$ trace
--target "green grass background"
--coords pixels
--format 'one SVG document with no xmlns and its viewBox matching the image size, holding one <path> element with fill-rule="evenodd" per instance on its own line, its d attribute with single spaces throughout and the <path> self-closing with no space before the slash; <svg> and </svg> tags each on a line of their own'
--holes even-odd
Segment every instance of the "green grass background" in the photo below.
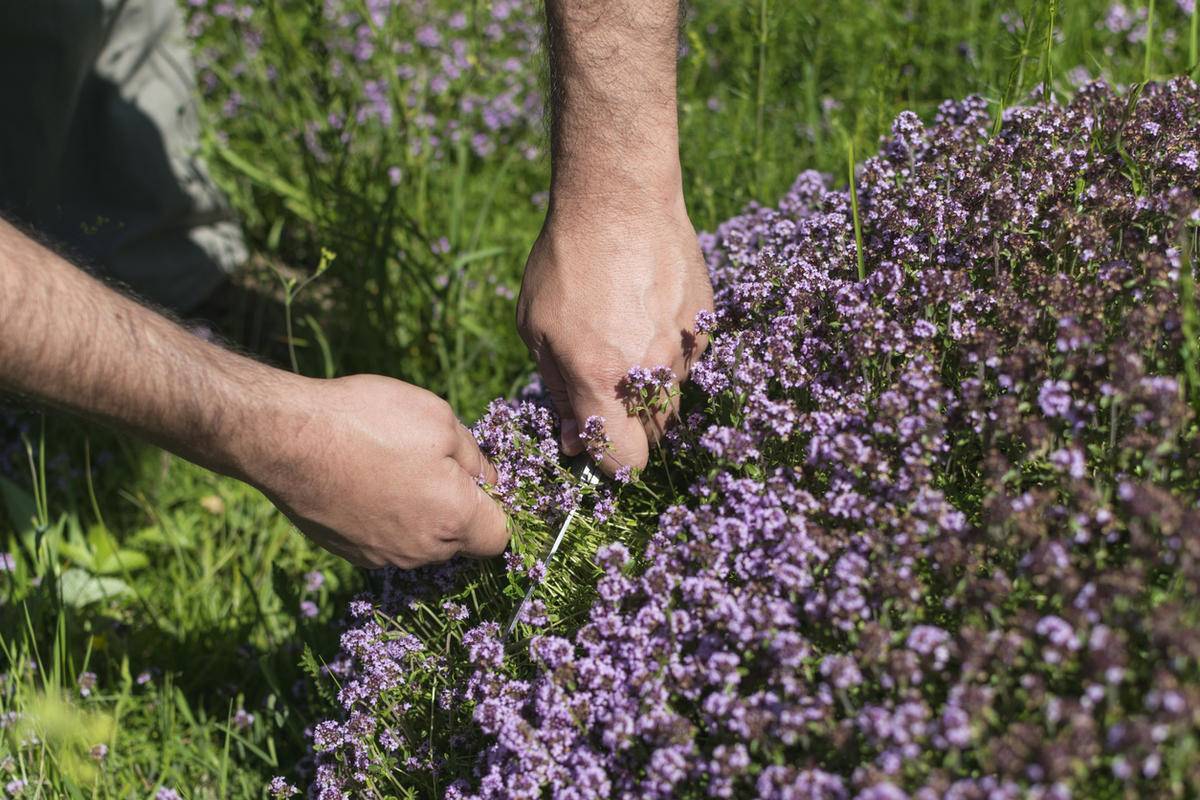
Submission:
<svg viewBox="0 0 1200 800">
<path fill-rule="evenodd" d="M 190 798 L 261 797 L 271 775 L 289 771 L 305 749 L 304 728 L 318 711 L 299 662 L 305 645 L 320 659 L 334 653 L 340 607 L 363 583 L 362 576 L 305 542 L 256 491 L 77 420 L 38 418 L 17 480 L 1 482 L 0 549 L 15 554 L 15 570 L 0 577 L 0 715 L 0 755 L 0 786 L 15 778 L 29 781 L 26 797 L 148 797 L 167 786 Z M 263 50 L 294 65 L 275 81 L 253 73 L 228 78 L 260 112 L 231 125 L 220 115 L 221 90 L 209 97 L 205 144 L 214 171 L 243 220 L 255 254 L 250 280 L 278 299 L 272 266 L 298 278 L 315 270 L 325 246 L 338 254 L 332 266 L 295 304 L 292 342 L 298 368 L 317 376 L 370 370 L 419 383 L 446 397 L 468 421 L 493 397 L 509 394 L 529 375 L 530 364 L 512 326 L 513 302 L 494 288 L 514 289 L 542 215 L 530 197 L 545 188 L 549 164 L 497 155 L 483 160 L 458 150 L 437 161 L 407 162 L 405 183 L 394 189 L 384 177 L 389 155 L 405 142 L 374 140 L 338 175 L 306 164 L 292 131 L 321 104 L 312 79 L 324 66 L 310 47 L 312 3 L 265 2 L 273 23 Z M 978 92 L 999 109 L 1046 88 L 1063 99 L 1081 72 L 1123 85 L 1188 72 L 1196 63 L 1196 27 L 1175 2 L 1133 3 L 1128 10 L 1153 18 L 1148 37 L 1109 32 L 1103 24 L 1111 4 L 1096 0 L 1028 3 L 943 0 L 696 2 L 686 23 L 680 69 L 681 144 L 689 208 L 698 229 L 710 229 L 751 201 L 774 203 L 801 169 L 814 168 L 846 181 L 848 153 L 871 154 L 899 111 L 912 108 L 928 120 L 941 100 Z M 288 361 L 277 317 L 263 323 L 266 355 Z M 201 44 L 236 55 L 239 39 L 216 31 Z M 96 689 L 82 698 L 76 683 L 84 670 L 98 674 Z M 327 579 L 316 593 L 304 594 L 304 574 L 317 570 Z M 431 256 L 429 243 L 445 235 L 453 246 L 448 257 Z M 308 621 L 297 613 L 302 598 L 318 603 L 319 615 Z M 242 707 L 256 717 L 250 726 L 235 726 L 232 715 Z M 88 755 L 97 743 L 109 748 L 103 761 Z M 487 14 L 488 2 L 473 2 L 472 12 Z M 450 274 L 444 287 L 430 278 Z"/>
</svg>

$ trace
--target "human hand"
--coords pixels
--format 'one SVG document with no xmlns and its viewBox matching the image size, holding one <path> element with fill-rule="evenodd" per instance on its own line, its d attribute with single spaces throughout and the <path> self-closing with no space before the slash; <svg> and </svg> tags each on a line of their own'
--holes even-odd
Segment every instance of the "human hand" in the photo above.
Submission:
<svg viewBox="0 0 1200 800">
<path fill-rule="evenodd" d="M 647 462 L 649 446 L 659 438 L 674 406 L 642 418 L 629 415 L 621 383 L 632 366 L 669 366 L 682 381 L 707 344 L 706 337 L 693 333 L 697 311 L 712 309 L 712 289 L 694 231 L 680 194 L 665 202 L 642 205 L 626 200 L 612 205 L 590 197 L 574 201 L 554 198 L 547 221 L 528 258 L 518 305 L 518 330 L 531 351 L 562 420 L 562 445 L 568 456 L 580 453 L 584 446 L 578 434 L 590 416 L 603 416 L 611 446 L 600 467 L 610 474 L 624 465 L 641 469 Z"/>
<path fill-rule="evenodd" d="M 300 530 L 324 548 L 358 565 L 375 568 L 391 564 L 405 569 L 447 560 L 457 555 L 490 556 L 501 554 L 509 539 L 504 511 L 477 483 L 477 476 L 493 484 L 497 475 L 478 448 L 469 431 L 459 423 L 448 404 L 430 392 L 402 382 L 378 376 L 360 375 L 331 380 L 300 379 L 307 395 L 299 405 L 308 409 L 302 421 L 268 432 L 276 450 L 247 469 L 247 479 L 259 487 Z"/>
<path fill-rule="evenodd" d="M 208 343 L 98 282 L 0 219 L 0 389 L 18 392 L 84 414 L 142 436 L 210 469 L 245 480 L 263 491 L 303 532 L 331 551 L 361 565 L 413 567 L 463 554 L 484 556 L 502 553 L 509 538 L 504 512 L 475 482 L 479 476 L 494 484 L 497 475 L 444 401 L 417 387 L 375 375 L 316 381 L 276 369 Z"/>
</svg>

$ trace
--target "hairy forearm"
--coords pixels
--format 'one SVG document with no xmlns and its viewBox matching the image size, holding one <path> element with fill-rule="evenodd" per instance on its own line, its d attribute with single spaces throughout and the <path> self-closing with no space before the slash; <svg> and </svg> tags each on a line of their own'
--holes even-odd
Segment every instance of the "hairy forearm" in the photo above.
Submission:
<svg viewBox="0 0 1200 800">
<path fill-rule="evenodd" d="M 303 410 L 287 408 L 288 384 L 299 379 L 199 340 L 171 321 L 108 288 L 0 219 L 0 389 L 25 395 L 40 402 L 77 412 L 128 430 L 210 468 L 245 478 L 248 462 L 261 459 L 263 445 L 253 437 L 254 424 Z"/>
<path fill-rule="evenodd" d="M 678 33 L 678 0 L 547 0 L 551 80 L 553 181 L 551 202 L 560 203 L 583 199 L 591 203 L 613 195 L 628 203 L 674 201 L 680 192 L 676 98 L 676 68 Z"/>
</svg>

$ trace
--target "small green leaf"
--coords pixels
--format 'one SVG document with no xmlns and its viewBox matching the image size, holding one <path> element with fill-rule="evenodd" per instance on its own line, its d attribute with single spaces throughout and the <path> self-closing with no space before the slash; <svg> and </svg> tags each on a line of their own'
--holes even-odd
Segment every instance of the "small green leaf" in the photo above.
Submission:
<svg viewBox="0 0 1200 800">
<path fill-rule="evenodd" d="M 149 563 L 149 558 L 142 552 L 129 549 L 118 549 L 104 555 L 104 557 L 97 560 L 92 569 L 93 573 L 101 575 L 110 575 L 136 571 L 145 568 Z"/>
<path fill-rule="evenodd" d="M 317 276 L 323 274 L 332 264 L 336 258 L 336 253 L 324 247 L 321 250 L 321 256 L 315 274 Z"/>
<path fill-rule="evenodd" d="M 3 501 L 7 513 L 18 534 L 23 534 L 36 528 L 36 518 L 37 514 L 36 505 L 32 496 L 16 484 L 4 477 L 0 477 L 0 497 Z"/>
</svg>

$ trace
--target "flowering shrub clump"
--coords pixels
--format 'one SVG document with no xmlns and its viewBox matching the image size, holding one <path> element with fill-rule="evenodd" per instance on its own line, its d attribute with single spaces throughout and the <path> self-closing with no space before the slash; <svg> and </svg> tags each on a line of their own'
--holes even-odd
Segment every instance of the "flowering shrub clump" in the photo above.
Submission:
<svg viewBox="0 0 1200 800">
<path fill-rule="evenodd" d="M 499 496 L 520 514 L 521 529 L 505 564 L 453 564 L 425 573 L 388 573 L 377 596 L 354 605 L 341 659 L 328 668 L 340 685 L 338 716 L 314 729 L 314 795 L 569 798 L 733 797 L 850 799 L 1180 797 L 1200 792 L 1197 727 L 1200 718 L 1200 433 L 1200 313 L 1194 293 L 1200 103 L 1197 84 L 1180 79 L 1119 95 L 1098 84 L 1086 85 L 1068 106 L 1045 104 L 1008 110 L 995 137 L 982 100 L 948 101 L 928 128 L 912 114 L 897 118 L 891 138 L 854 175 L 858 206 L 820 174 L 803 173 L 777 208 L 754 207 L 701 239 L 717 292 L 716 315 L 697 320 L 713 344 L 695 369 L 662 459 L 607 498 L 603 523 L 586 512 L 593 498 L 558 467 L 552 416 L 534 401 L 495 404 L 475 431 L 500 470 Z M 585 518 L 555 561 L 537 561 L 554 526 L 537 522 L 578 502 Z M 507 621 L 531 581 L 538 608 L 506 638 Z"/>
</svg>

